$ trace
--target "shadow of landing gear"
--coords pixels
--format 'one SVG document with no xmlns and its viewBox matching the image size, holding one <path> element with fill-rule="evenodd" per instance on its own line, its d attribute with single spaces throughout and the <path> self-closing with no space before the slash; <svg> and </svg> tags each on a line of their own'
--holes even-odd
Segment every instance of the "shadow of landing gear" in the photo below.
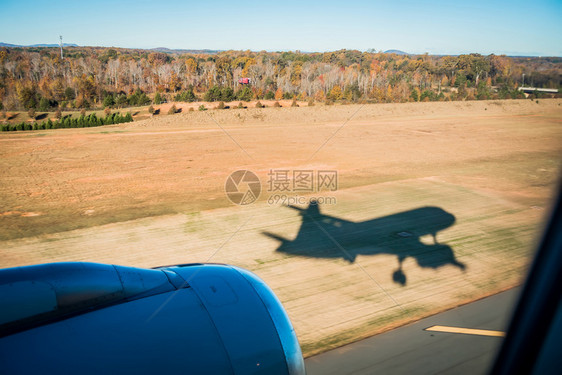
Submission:
<svg viewBox="0 0 562 375">
<path fill-rule="evenodd" d="M 408 258 L 414 258 L 421 268 L 437 268 L 448 265 L 452 265 L 464 271 L 467 267 L 457 260 L 451 247 L 437 242 L 437 233 L 455 224 L 455 216 L 438 207 L 423 207 L 361 222 L 353 222 L 333 216 L 322 214 L 318 203 L 312 200 L 307 208 L 287 206 L 300 212 L 302 219 L 301 226 L 294 240 L 290 240 L 270 232 L 261 233 L 280 242 L 276 251 L 295 256 L 318 258 L 342 258 L 353 264 L 358 255 L 371 255 L 384 254 L 397 255 L 398 267 L 392 274 L 392 281 L 403 286 L 407 285 L 407 278 L 403 268 L 403 262 Z M 433 239 L 433 244 L 427 244 L 421 241 L 421 237 L 431 235 Z"/>
</svg>

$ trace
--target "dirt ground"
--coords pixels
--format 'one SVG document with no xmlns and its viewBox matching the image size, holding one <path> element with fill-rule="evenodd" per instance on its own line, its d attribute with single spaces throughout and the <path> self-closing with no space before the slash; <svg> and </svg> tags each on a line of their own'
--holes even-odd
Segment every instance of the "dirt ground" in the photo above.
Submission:
<svg viewBox="0 0 562 375">
<path fill-rule="evenodd" d="M 0 268 L 54 261 L 93 261 L 144 267 L 191 262 L 225 262 L 248 268 L 264 279 L 279 295 L 293 321 L 306 356 L 499 291 L 521 283 L 558 181 L 562 143 L 562 99 L 539 100 L 454 102 L 234 109 L 161 115 L 132 123 L 92 128 L 0 133 Z M 277 192 L 270 188 L 271 171 L 314 171 L 337 171 L 337 190 Z M 242 169 L 254 171 L 261 181 L 262 192 L 257 202 L 243 206 L 233 205 L 223 192 L 229 173 Z M 284 195 L 303 210 L 308 206 L 296 198 L 323 197 L 327 202 L 311 215 L 284 206 L 278 197 Z"/>
</svg>

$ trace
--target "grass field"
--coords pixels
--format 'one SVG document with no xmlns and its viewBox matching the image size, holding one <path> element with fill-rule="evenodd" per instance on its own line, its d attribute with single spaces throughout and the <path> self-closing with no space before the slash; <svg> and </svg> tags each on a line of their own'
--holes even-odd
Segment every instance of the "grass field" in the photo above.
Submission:
<svg viewBox="0 0 562 375">
<path fill-rule="evenodd" d="M 524 276 L 558 180 L 562 147 L 562 100 L 500 101 L 329 106 L 189 112 L 104 127 L 0 134 L 0 195 L 0 268 L 54 261 L 93 261 L 145 267 L 192 262 L 225 262 L 248 268 L 264 279 L 281 298 L 297 331 L 306 356 L 517 285 Z M 320 205 L 319 212 L 306 214 L 279 204 L 267 204 L 269 170 L 337 170 L 338 190 L 298 194 L 306 198 L 311 196 L 333 198 L 338 203 Z M 229 173 L 239 169 L 248 169 L 259 175 L 263 191 L 257 203 L 236 207 L 225 197 L 224 186 Z"/>
</svg>

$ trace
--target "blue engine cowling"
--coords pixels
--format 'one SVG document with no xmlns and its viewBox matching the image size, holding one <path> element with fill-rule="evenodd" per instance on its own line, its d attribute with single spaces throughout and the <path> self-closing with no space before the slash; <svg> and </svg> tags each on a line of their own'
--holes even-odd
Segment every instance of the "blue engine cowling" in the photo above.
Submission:
<svg viewBox="0 0 562 375">
<path fill-rule="evenodd" d="M 36 373 L 136 373 L 243 374 L 305 374 L 304 363 L 298 340 L 289 319 L 280 302 L 268 286 L 253 273 L 234 266 L 213 264 L 196 264 L 145 269 L 90 263 L 54 263 L 0 270 L 0 361 L 3 372 L 11 374 Z"/>
</svg>

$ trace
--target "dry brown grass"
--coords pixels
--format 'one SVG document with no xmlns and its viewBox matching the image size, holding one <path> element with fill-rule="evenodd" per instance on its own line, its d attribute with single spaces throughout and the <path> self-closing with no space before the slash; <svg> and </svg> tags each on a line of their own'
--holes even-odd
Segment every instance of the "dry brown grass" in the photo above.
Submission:
<svg viewBox="0 0 562 375">
<path fill-rule="evenodd" d="M 44 262 L 80 260 L 149 267 L 167 264 L 210 261 L 231 263 L 253 270 L 275 289 L 290 314 L 307 355 L 321 351 L 516 285 L 521 281 L 550 201 L 559 170 L 562 135 L 560 100 L 541 100 L 539 104 L 525 100 L 500 102 L 428 103 L 302 107 L 273 109 L 232 109 L 224 111 L 188 112 L 126 124 L 94 128 L 0 134 L 0 193 L 2 200 L 0 223 L 0 268 Z M 403 268 L 408 280 L 406 287 L 393 282 L 392 274 L 399 264 L 394 254 L 359 255 L 353 264 L 340 257 L 332 258 L 292 256 L 276 251 L 280 243 L 262 232 L 270 232 L 292 241 L 297 235 L 303 218 L 293 209 L 267 205 L 267 191 L 256 204 L 240 207 L 231 205 L 222 191 L 227 176 L 236 169 L 249 169 L 257 173 L 265 187 L 269 169 L 337 169 L 340 189 L 332 194 L 339 203 L 321 208 L 324 213 L 356 224 L 425 206 L 436 206 L 456 216 L 455 224 L 437 234 L 438 242 L 450 246 L 456 257 L 468 266 L 464 272 L 450 265 L 434 268 L 421 266 L 413 256 L 405 259 Z M 399 248 L 401 239 L 390 233 L 389 246 Z M 429 245 L 431 239 L 423 236 L 420 241 Z M 349 251 L 365 251 L 351 246 Z"/>
</svg>

